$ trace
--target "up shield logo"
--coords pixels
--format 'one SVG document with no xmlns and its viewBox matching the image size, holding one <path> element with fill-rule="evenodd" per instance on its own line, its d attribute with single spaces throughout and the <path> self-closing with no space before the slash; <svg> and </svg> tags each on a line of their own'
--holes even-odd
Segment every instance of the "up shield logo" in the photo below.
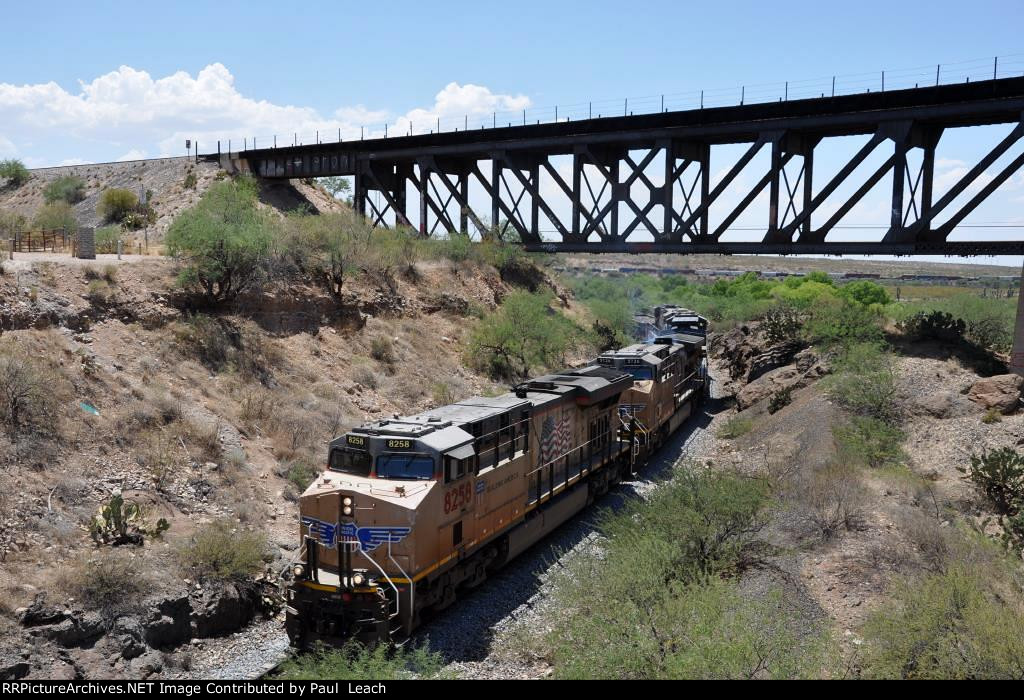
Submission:
<svg viewBox="0 0 1024 700">
<path fill-rule="evenodd" d="M 358 527 L 353 523 L 346 523 L 341 526 L 339 542 L 348 543 L 358 543 L 362 552 L 371 552 L 383 544 L 400 542 L 412 529 L 407 527 Z"/>
<path fill-rule="evenodd" d="M 399 542 L 409 534 L 412 528 L 404 527 L 358 527 L 353 523 L 347 523 L 340 525 L 326 522 L 310 517 L 302 517 L 301 522 L 308 528 L 309 536 L 316 539 L 323 547 L 334 548 L 338 544 L 358 544 L 362 552 L 371 552 L 383 544 Z"/>
</svg>

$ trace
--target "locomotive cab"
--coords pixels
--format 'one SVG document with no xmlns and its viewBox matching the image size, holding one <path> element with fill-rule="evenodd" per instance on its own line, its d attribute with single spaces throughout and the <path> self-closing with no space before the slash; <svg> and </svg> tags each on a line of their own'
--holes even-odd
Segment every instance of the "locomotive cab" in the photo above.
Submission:
<svg viewBox="0 0 1024 700">
<path fill-rule="evenodd" d="M 370 423 L 331 442 L 327 470 L 299 497 L 301 547 L 299 560 L 293 564 L 294 582 L 289 591 L 288 632 L 297 647 L 318 640 L 336 644 L 350 637 L 371 643 L 411 628 L 412 583 L 410 573 L 417 564 L 417 552 L 409 535 L 417 526 L 436 527 L 436 523 L 424 522 L 424 504 L 435 498 L 437 484 L 444 481 L 446 468 L 458 471 L 472 454 L 472 435 L 442 420 L 422 421 L 406 418 Z"/>
</svg>

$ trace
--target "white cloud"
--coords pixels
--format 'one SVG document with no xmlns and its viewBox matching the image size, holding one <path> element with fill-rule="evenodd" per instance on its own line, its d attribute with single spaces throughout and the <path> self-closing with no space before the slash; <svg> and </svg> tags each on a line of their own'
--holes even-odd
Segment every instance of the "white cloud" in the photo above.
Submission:
<svg viewBox="0 0 1024 700">
<path fill-rule="evenodd" d="M 139 149 L 133 149 L 115 159 L 117 162 L 139 160 L 146 158 L 146 152 Z"/>
<path fill-rule="evenodd" d="M 418 131 L 424 131 L 439 118 L 451 129 L 464 114 L 478 118 L 496 111 L 520 110 L 530 105 L 529 97 L 497 94 L 480 85 L 450 83 L 437 93 L 433 106 L 415 108 L 399 116 L 361 105 L 340 106 L 327 116 L 310 107 L 281 105 L 241 94 L 234 85 L 234 76 L 219 62 L 201 69 L 194 77 L 183 70 L 157 79 L 146 72 L 126 66 L 81 84 L 76 95 L 53 82 L 28 85 L 0 84 L 0 122 L 6 130 L 0 138 L 0 152 L 25 153 L 26 160 L 56 162 L 76 144 L 87 144 L 99 159 L 134 158 L 144 155 L 183 155 L 185 139 L 198 140 L 202 152 L 214 151 L 218 138 L 226 150 L 229 137 L 233 146 L 257 138 L 257 145 L 270 144 L 276 133 L 279 143 L 290 143 L 294 133 L 300 142 L 311 142 L 318 131 L 322 139 L 358 137 L 363 126 L 367 136 L 383 134 L 385 122 L 393 134 L 405 132 L 411 120 Z"/>
</svg>

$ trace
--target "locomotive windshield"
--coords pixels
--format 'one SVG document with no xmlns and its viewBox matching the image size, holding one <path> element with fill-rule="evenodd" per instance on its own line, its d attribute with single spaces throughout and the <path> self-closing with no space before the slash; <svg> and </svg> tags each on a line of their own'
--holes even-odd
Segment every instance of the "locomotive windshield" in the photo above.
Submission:
<svg viewBox="0 0 1024 700">
<path fill-rule="evenodd" d="M 434 459 L 425 455 L 403 454 L 384 454 L 377 457 L 376 475 L 380 478 L 407 479 L 432 479 L 434 474 Z"/>
<path fill-rule="evenodd" d="M 365 452 L 346 449 L 336 449 L 331 452 L 329 467 L 331 470 L 358 476 L 365 477 L 369 476 L 372 462 L 369 454 Z"/>
<path fill-rule="evenodd" d="M 648 367 L 627 366 L 622 369 L 630 374 L 635 380 L 649 380 L 653 379 L 653 372 L 652 368 Z"/>
</svg>

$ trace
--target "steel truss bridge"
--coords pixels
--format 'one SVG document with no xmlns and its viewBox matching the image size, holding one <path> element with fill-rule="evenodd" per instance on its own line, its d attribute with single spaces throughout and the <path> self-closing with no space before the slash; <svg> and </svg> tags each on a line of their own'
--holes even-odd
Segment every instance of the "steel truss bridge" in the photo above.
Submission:
<svg viewBox="0 0 1024 700">
<path fill-rule="evenodd" d="M 1024 152 L 992 172 L 986 172 L 1024 136 L 1024 78 L 1008 78 L 960 84 L 771 103 L 361 140 L 251 150 L 207 156 L 230 168 L 268 178 L 299 178 L 338 175 L 354 177 L 354 209 L 376 225 L 410 226 L 424 235 L 447 232 L 488 234 L 495 222 L 512 227 L 528 249 L 558 252 L 621 252 L 763 254 L 932 254 L 963 255 L 1024 254 L 1024 227 L 1001 240 L 948 240 L 952 231 L 1024 164 Z M 1010 124 L 1010 132 L 942 194 L 934 197 L 936 148 L 945 129 Z M 846 215 L 885 177 L 891 176 L 891 215 L 888 228 L 866 241 L 835 240 Z M 830 178 L 815 178 L 814 163 L 818 147 L 834 138 L 862 136 L 867 139 Z M 761 240 L 727 241 L 722 237 L 763 191 L 768 190 L 767 218 L 757 226 Z M 724 146 L 736 144 L 742 152 L 716 181 L 712 179 L 713 156 Z M 711 221 L 712 204 L 736 200 L 722 197 L 731 184 L 742 196 L 722 218 Z M 766 171 L 739 177 L 762 150 L 770 154 Z M 887 156 L 881 164 L 851 180 L 859 165 L 881 160 L 877 153 Z M 722 172 L 721 156 L 714 157 L 715 168 Z"/>
</svg>

